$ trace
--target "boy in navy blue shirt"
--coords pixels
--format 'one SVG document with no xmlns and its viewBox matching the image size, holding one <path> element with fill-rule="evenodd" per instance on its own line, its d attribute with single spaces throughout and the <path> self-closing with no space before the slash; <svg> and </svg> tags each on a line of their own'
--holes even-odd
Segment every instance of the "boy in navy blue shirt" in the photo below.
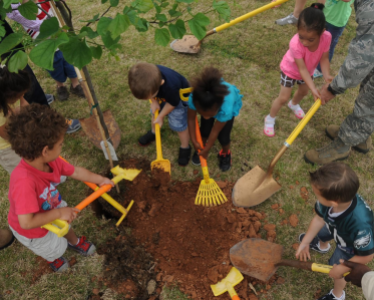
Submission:
<svg viewBox="0 0 374 300">
<path fill-rule="evenodd" d="M 175 71 L 163 66 L 146 63 L 138 63 L 131 68 L 128 74 L 128 81 L 132 93 L 137 99 L 144 100 L 151 100 L 152 126 L 152 130 L 150 130 L 138 140 L 141 146 L 146 146 L 155 140 L 155 124 L 158 123 L 162 128 L 164 116 L 168 116 L 169 127 L 178 133 L 181 143 L 178 160 L 179 165 L 184 166 L 188 164 L 191 154 L 191 148 L 189 144 L 189 137 L 187 119 L 188 104 L 182 101 L 178 90 L 189 87 L 188 81 L 181 75 Z M 158 117 L 154 120 L 154 114 L 156 110 L 160 111 Z"/>
<path fill-rule="evenodd" d="M 357 175 L 349 166 L 342 163 L 330 163 L 323 166 L 316 171 L 310 174 L 312 188 L 318 200 L 315 206 L 316 215 L 310 223 L 307 233 L 304 233 L 299 236 L 300 245 L 295 256 L 301 260 L 310 259 L 309 248 L 320 253 L 328 253 L 331 247 L 329 241 L 334 239 L 336 243 L 336 248 L 329 261 L 329 263 L 333 268 L 328 275 L 334 279 L 334 289 L 325 295 L 319 298 L 319 300 L 345 300 L 345 295 L 344 288 L 346 284 L 343 275 L 351 270 L 347 267 L 339 264 L 339 260 L 342 259 L 358 263 L 365 264 L 372 260 L 374 252 L 373 229 L 374 231 L 373 213 L 370 207 L 357 193 L 359 186 L 359 181 Z"/>
</svg>

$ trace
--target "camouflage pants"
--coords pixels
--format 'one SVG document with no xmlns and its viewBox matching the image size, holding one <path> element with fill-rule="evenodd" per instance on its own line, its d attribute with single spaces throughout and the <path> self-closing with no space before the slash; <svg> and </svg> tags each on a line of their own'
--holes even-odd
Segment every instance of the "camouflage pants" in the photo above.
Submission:
<svg viewBox="0 0 374 300">
<path fill-rule="evenodd" d="M 354 107 L 352 114 L 348 115 L 341 125 L 339 133 L 339 138 L 347 145 L 355 146 L 367 140 L 371 135 L 374 131 L 374 68 L 371 71 L 361 83 L 358 97 L 356 99 Z"/>
</svg>

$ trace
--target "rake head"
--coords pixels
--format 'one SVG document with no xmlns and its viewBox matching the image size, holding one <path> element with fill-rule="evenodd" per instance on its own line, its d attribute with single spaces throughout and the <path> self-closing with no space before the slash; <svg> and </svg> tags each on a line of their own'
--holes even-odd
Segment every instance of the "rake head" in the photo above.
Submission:
<svg viewBox="0 0 374 300">
<path fill-rule="evenodd" d="M 215 181 L 213 179 L 209 178 L 209 183 L 206 183 L 205 179 L 202 180 L 200 184 L 199 188 L 195 201 L 195 205 L 211 206 L 215 206 L 223 204 L 228 201 L 226 197 Z"/>
</svg>

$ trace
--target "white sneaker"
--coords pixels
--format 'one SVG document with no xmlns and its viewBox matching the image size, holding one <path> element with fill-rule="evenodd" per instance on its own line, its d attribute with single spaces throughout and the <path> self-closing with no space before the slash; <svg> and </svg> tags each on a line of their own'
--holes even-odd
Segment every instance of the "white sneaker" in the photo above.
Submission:
<svg viewBox="0 0 374 300">
<path fill-rule="evenodd" d="M 296 25 L 298 22 L 298 18 L 294 17 L 293 13 L 291 13 L 291 14 L 287 16 L 284 18 L 279 19 L 274 22 L 278 25 L 284 26 L 282 25 L 292 25 L 292 24 Z"/>
<path fill-rule="evenodd" d="M 321 73 L 318 69 L 315 69 L 313 76 L 314 78 L 318 78 L 323 77 L 322 71 Z"/>
</svg>

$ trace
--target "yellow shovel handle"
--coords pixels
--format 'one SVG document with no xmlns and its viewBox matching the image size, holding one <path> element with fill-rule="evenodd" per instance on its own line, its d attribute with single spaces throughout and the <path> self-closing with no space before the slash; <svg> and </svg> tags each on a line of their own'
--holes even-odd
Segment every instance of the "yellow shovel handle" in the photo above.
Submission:
<svg viewBox="0 0 374 300">
<path fill-rule="evenodd" d="M 180 95 L 181 100 L 184 101 L 188 101 L 189 97 L 185 97 L 184 94 L 191 93 L 193 90 L 193 88 L 191 87 L 189 88 L 180 89 L 179 93 Z"/>
<path fill-rule="evenodd" d="M 258 14 L 267 10 L 283 3 L 287 2 L 289 0 L 278 0 L 278 1 L 270 3 L 259 8 L 248 13 L 233 20 L 228 23 L 226 23 L 215 28 L 214 27 L 214 32 L 218 32 L 223 30 L 234 25 L 243 21 Z"/>
<path fill-rule="evenodd" d="M 159 160 L 163 159 L 162 150 L 161 142 L 160 127 L 158 123 L 156 123 L 155 126 L 156 145 L 157 159 L 158 160 Z M 154 114 L 154 120 L 156 120 L 159 114 L 159 110 L 156 110 Z"/>
<path fill-rule="evenodd" d="M 69 229 L 69 225 L 66 221 L 58 219 L 57 219 L 52 222 L 41 226 L 41 228 L 44 228 L 54 233 L 59 237 L 63 237 L 64 236 L 68 233 Z"/>
<path fill-rule="evenodd" d="M 302 120 L 301 120 L 297 126 L 285 142 L 285 145 L 288 147 L 292 144 L 297 137 L 319 108 L 321 105 L 321 100 L 319 99 L 317 99 L 313 105 L 309 110 Z"/>
<path fill-rule="evenodd" d="M 313 263 L 311 268 L 312 270 L 312 271 L 326 274 L 330 274 L 329 273 L 333 267 L 334 266 L 320 264 L 316 263 Z M 343 275 L 345 276 L 349 274 L 349 272 L 348 272 Z"/>
</svg>

